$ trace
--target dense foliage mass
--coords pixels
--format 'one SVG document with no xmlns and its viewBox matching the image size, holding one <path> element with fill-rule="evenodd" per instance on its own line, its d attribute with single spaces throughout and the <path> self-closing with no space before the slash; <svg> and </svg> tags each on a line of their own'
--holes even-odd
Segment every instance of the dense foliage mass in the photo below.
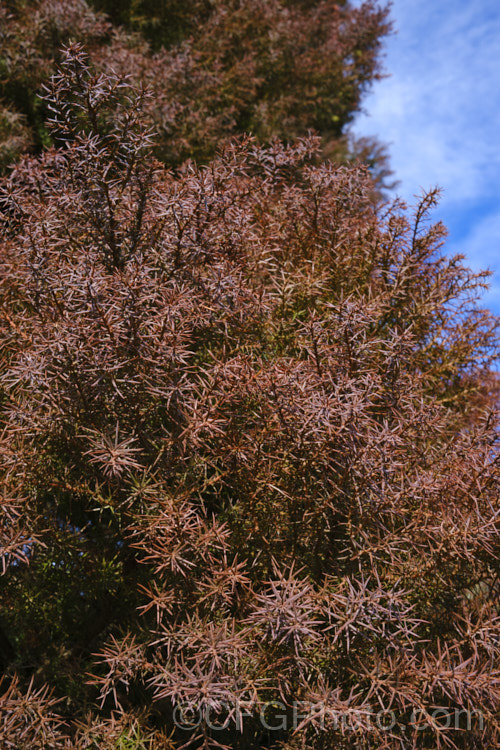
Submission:
<svg viewBox="0 0 500 750">
<path fill-rule="evenodd" d="M 356 8 L 345 2 L 272 0 L 192 0 L 188 3 L 177 0 L 113 2 L 95 0 L 94 10 L 83 0 L 13 0 L 0 4 L 0 83 L 0 116 L 0 171 L 26 149 L 38 151 L 51 142 L 44 124 L 46 108 L 37 94 L 52 74 L 63 44 L 76 40 L 85 43 L 91 58 L 101 71 L 131 74 L 137 85 L 147 84 L 155 92 L 144 114 L 156 130 L 155 155 L 171 166 L 191 157 L 206 163 L 224 139 L 249 131 L 263 143 L 278 135 L 288 140 L 305 135 L 310 128 L 323 137 L 323 151 L 337 159 L 360 158 L 371 163 L 381 187 L 389 175 L 384 149 L 372 139 L 355 139 L 346 131 L 368 85 L 380 75 L 379 55 L 382 36 L 388 32 L 387 12 L 369 1 Z"/>
<path fill-rule="evenodd" d="M 4 670 L 0 733 L 2 747 L 36 749 L 230 747 L 379 748 L 498 747 L 500 689 L 498 595 L 500 520 L 496 382 L 490 370 L 499 346 L 497 321 L 474 305 L 486 278 L 440 252 L 445 230 L 427 220 L 437 195 L 425 195 L 411 220 L 401 204 L 377 208 L 368 171 L 319 161 L 317 138 L 261 146 L 253 137 L 232 142 L 205 168 L 188 162 L 174 174 L 154 158 L 147 114 L 152 101 L 117 75 L 93 75 L 79 45 L 69 48 L 45 95 L 54 148 L 20 161 L 2 183 L 0 276 L 2 551 L 0 657 Z"/>
</svg>

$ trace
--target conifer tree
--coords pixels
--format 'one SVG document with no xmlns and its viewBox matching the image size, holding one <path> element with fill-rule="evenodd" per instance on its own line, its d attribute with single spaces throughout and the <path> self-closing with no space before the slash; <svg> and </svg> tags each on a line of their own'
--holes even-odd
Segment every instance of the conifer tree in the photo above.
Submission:
<svg viewBox="0 0 500 750">
<path fill-rule="evenodd" d="M 498 352 L 498 322 L 476 304 L 487 279 L 443 252 L 444 228 L 428 223 L 436 192 L 423 196 L 412 217 L 403 204 L 376 205 L 368 170 L 320 161 L 317 137 L 263 146 L 250 136 L 232 141 L 204 168 L 188 162 L 174 174 L 153 157 L 147 94 L 116 74 L 94 74 L 80 45 L 71 46 L 44 95 L 54 147 L 18 163 L 1 185 L 0 319 L 2 552 L 0 656 L 5 674 L 0 705 L 0 739 L 5 748 L 270 748 L 497 748 L 500 687 L 498 627 L 499 497 L 497 390 L 492 368 Z"/>
<path fill-rule="evenodd" d="M 365 91 L 380 75 L 380 53 L 382 40 L 390 28 L 386 10 L 370 1 L 354 8 L 350 3 L 321 0 L 306 3 L 281 0 L 227 0 L 179 2 L 175 0 L 131 2 L 96 2 L 93 9 L 83 0 L 11 0 L 0 7 L 0 170 L 4 169 L 26 150 L 38 152 L 50 143 L 50 135 L 44 124 L 47 113 L 40 91 L 60 59 L 62 46 L 73 40 L 85 44 L 96 69 L 111 74 L 130 75 L 137 86 L 147 85 L 155 92 L 144 113 L 156 133 L 155 155 L 170 166 L 177 166 L 190 157 L 206 164 L 223 141 L 242 133 L 251 133 L 263 144 L 277 136 L 289 141 L 313 131 L 323 137 L 323 153 L 341 162 L 360 156 L 374 161 L 374 173 L 380 175 L 380 189 L 384 186 L 388 160 L 384 149 L 377 142 L 359 144 L 347 130 Z"/>
</svg>

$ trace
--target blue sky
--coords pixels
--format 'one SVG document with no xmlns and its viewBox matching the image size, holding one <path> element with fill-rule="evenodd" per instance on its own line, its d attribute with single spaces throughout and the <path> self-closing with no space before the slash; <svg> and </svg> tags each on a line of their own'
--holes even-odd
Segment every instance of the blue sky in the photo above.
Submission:
<svg viewBox="0 0 500 750">
<path fill-rule="evenodd" d="M 484 303 L 500 315 L 500 0 L 393 0 L 391 13 L 396 33 L 386 40 L 384 66 L 390 77 L 376 83 L 364 102 L 364 114 L 357 117 L 352 130 L 358 135 L 375 135 L 388 145 L 395 177 L 400 183 L 394 192 L 412 204 L 423 189 L 439 185 L 444 191 L 434 218 L 442 219 L 449 229 L 446 252 L 466 254 L 468 265 L 474 268 L 489 268 L 494 272 L 490 290 L 484 297 Z"/>
</svg>

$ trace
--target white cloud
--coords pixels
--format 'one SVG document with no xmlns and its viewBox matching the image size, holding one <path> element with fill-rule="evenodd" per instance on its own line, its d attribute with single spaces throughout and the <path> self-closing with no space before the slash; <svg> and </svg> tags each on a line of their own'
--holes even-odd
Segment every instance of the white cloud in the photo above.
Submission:
<svg viewBox="0 0 500 750">
<path fill-rule="evenodd" d="M 488 265 L 497 271 L 500 289 L 500 245 L 498 227 L 500 212 L 500 3 L 496 0 L 482 0 L 472 3 L 468 0 L 394 0 L 392 13 L 398 33 L 388 40 L 385 67 L 391 77 L 376 84 L 363 105 L 367 114 L 358 117 L 353 128 L 356 133 L 376 135 L 388 144 L 395 176 L 400 182 L 396 192 L 410 202 L 421 189 L 439 185 L 445 190 L 438 214 L 450 228 L 450 251 L 455 252 L 457 247 L 466 254 L 474 267 Z M 488 301 L 500 311 L 500 293 Z"/>
</svg>

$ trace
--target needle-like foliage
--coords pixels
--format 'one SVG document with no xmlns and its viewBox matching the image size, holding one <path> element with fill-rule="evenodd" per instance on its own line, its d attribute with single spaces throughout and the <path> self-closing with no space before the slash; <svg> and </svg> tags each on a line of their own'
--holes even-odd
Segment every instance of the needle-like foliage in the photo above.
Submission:
<svg viewBox="0 0 500 750">
<path fill-rule="evenodd" d="M 169 172 L 151 156 L 152 135 L 142 114 L 148 95 L 117 75 L 93 74 L 81 46 L 73 45 L 45 94 L 57 147 L 19 162 L 1 186 L 0 321 L 2 412 L 2 620 L 0 652 L 7 680 L 0 706 L 1 741 L 7 748 L 256 748 L 280 744 L 285 748 L 497 748 L 499 739 L 500 647 L 498 624 L 500 517 L 496 378 L 492 371 L 498 348 L 498 321 L 475 305 L 486 278 L 441 252 L 445 229 L 428 221 L 437 193 L 424 195 L 412 216 L 402 204 L 374 207 L 368 171 L 318 162 L 317 138 L 261 146 L 251 137 L 232 142 L 205 168 L 188 163 L 177 173 Z M 462 716 L 459 728 L 445 716 Z"/>
<path fill-rule="evenodd" d="M 52 141 L 45 125 L 46 103 L 37 96 L 61 59 L 61 46 L 77 40 L 85 45 L 95 65 L 109 74 L 130 74 L 137 85 L 147 84 L 155 92 L 142 115 L 156 129 L 155 155 L 170 166 L 179 164 L 189 157 L 205 164 L 224 140 L 249 131 L 263 143 L 274 137 L 293 139 L 314 130 L 323 137 L 323 151 L 338 160 L 362 158 L 371 164 L 380 191 L 390 173 L 385 149 L 373 139 L 355 139 L 347 130 L 366 90 L 381 76 L 380 54 L 382 38 L 389 32 L 388 9 L 370 0 L 358 6 L 348 2 L 280 0 L 191 0 L 187 3 L 174 0 L 10 0 L 0 5 L 0 170 L 5 170 L 26 149 L 38 151 Z"/>
</svg>

